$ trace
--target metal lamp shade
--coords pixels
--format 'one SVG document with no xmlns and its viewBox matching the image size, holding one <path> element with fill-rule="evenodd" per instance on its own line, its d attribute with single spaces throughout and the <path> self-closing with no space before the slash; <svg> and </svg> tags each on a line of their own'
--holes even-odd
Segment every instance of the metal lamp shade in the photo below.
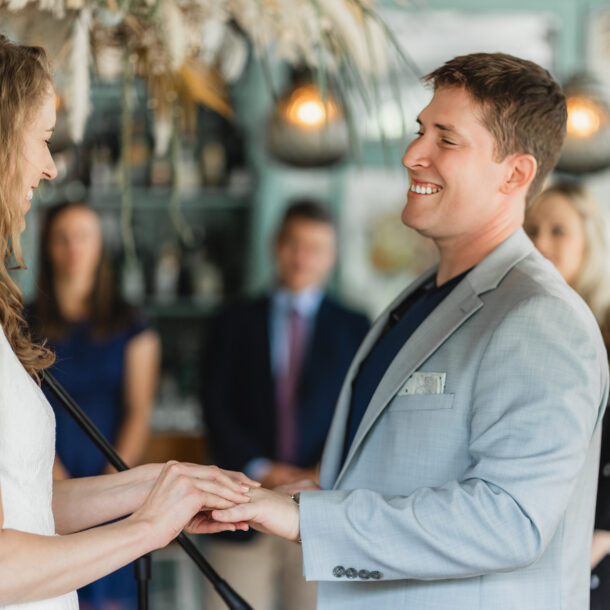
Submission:
<svg viewBox="0 0 610 610">
<path fill-rule="evenodd" d="M 349 149 L 349 135 L 347 125 L 339 106 L 330 93 L 323 101 L 315 85 L 309 83 L 295 87 L 280 99 L 268 124 L 267 135 L 268 147 L 273 156 L 286 163 L 297 166 L 306 167 L 325 166 L 339 161 Z"/>
<path fill-rule="evenodd" d="M 564 90 L 568 103 L 568 127 L 565 142 L 556 168 L 561 171 L 576 174 L 582 174 L 596 172 L 610 167 L 610 115 L 600 85 L 593 76 L 582 72 L 566 83 Z"/>
</svg>

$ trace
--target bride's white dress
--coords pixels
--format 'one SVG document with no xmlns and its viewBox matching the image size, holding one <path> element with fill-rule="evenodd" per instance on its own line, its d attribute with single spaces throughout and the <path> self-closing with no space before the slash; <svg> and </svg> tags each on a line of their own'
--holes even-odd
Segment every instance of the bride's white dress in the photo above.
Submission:
<svg viewBox="0 0 610 610">
<path fill-rule="evenodd" d="M 56 535 L 51 505 L 52 499 L 52 470 L 55 446 L 55 420 L 53 412 L 42 391 L 27 373 L 12 350 L 3 331 L 0 326 L 0 489 L 4 520 L 3 527 L 48 536 Z M 76 592 L 46 600 L 16 605 L 0 607 L 18 610 L 76 610 L 78 606 Z M 32 561 L 35 565 L 37 559 L 33 556 Z"/>
</svg>

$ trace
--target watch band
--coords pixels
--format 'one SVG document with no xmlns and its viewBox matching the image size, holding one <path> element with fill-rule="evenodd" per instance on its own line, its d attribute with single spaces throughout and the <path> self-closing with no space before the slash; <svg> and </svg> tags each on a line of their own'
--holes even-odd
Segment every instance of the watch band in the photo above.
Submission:
<svg viewBox="0 0 610 610">
<path fill-rule="evenodd" d="M 293 494 L 290 496 L 293 501 L 298 505 L 296 506 L 300 506 L 300 491 L 297 491 L 297 492 Z M 295 541 L 299 544 L 301 544 L 301 539 L 300 532 L 299 530 L 299 535 L 297 540 Z"/>
</svg>

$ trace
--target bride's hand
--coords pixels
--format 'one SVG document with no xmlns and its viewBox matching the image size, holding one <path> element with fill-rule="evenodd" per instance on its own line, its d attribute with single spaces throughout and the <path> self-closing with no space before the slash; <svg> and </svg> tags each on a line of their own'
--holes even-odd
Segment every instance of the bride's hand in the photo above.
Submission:
<svg viewBox="0 0 610 610">
<path fill-rule="evenodd" d="M 212 509 L 224 509 L 249 502 L 250 498 L 245 494 L 249 489 L 257 487 L 259 484 L 240 473 L 222 470 L 214 466 L 204 466 L 193 464 L 185 464 L 172 461 L 164 465 L 148 496 L 142 505 L 130 518 L 148 523 L 157 547 L 163 547 L 173 539 L 186 527 L 199 533 L 211 533 L 226 530 L 234 531 L 238 527 L 233 523 L 215 523 L 207 518 L 206 512 Z"/>
</svg>

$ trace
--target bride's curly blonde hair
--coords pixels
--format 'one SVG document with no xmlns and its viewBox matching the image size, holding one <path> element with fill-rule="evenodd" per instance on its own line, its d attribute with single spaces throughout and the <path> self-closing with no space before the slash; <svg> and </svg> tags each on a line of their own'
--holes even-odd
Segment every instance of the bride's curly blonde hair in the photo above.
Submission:
<svg viewBox="0 0 610 610">
<path fill-rule="evenodd" d="M 15 44 L 0 34 L 0 169 L 0 268 L 0 324 L 13 350 L 28 373 L 37 379 L 40 371 L 50 366 L 54 360 L 54 354 L 44 346 L 33 342 L 23 315 L 23 298 L 20 290 L 9 274 L 9 261 L 13 256 L 18 268 L 25 268 L 19 239 L 23 226 L 22 199 L 23 181 L 20 168 L 20 160 L 22 156 L 24 131 L 27 122 L 40 105 L 44 97 L 53 86 L 46 54 L 42 48 Z"/>
</svg>

